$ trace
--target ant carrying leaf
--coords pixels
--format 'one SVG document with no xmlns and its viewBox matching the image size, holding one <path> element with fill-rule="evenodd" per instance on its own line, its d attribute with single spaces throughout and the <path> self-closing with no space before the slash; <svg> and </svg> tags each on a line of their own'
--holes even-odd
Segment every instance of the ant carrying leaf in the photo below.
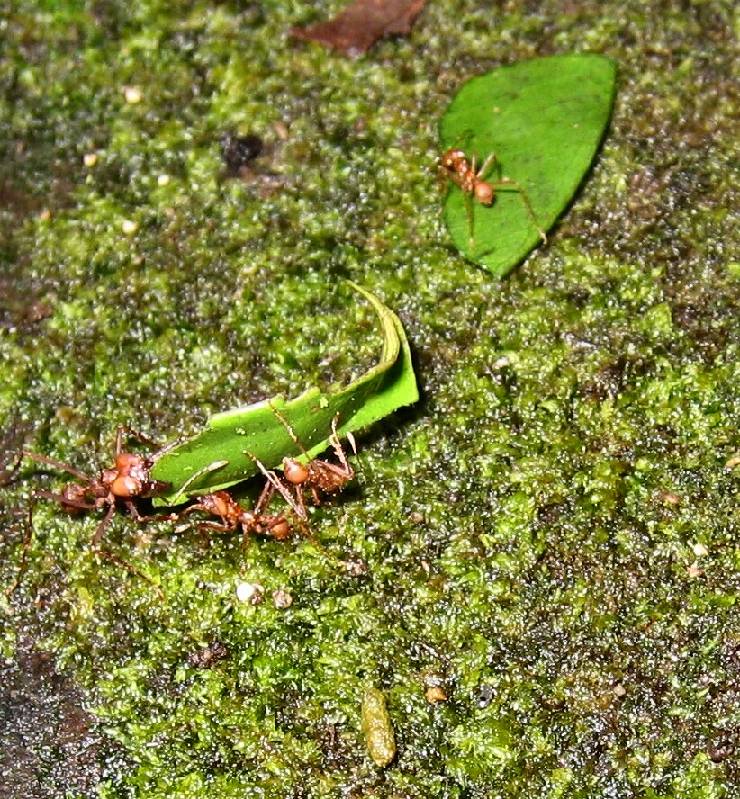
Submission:
<svg viewBox="0 0 740 799">
<path fill-rule="evenodd" d="M 270 405 L 272 412 L 279 420 L 292 440 L 301 452 L 302 459 L 287 457 L 283 459 L 283 476 L 281 477 L 273 470 L 268 470 L 252 453 L 246 453 L 253 461 L 265 477 L 267 481 L 263 494 L 267 503 L 274 492 L 277 492 L 291 509 L 303 531 L 314 543 L 318 544 L 310 533 L 309 518 L 304 491 L 309 490 L 314 505 L 321 505 L 324 495 L 331 496 L 340 492 L 355 476 L 355 470 L 348 461 L 337 433 L 337 418 L 332 419 L 332 432 L 329 439 L 339 461 L 339 465 L 319 459 L 311 459 L 288 421 L 274 406 Z M 348 432 L 347 437 L 355 453 L 356 449 L 353 435 Z"/>
<path fill-rule="evenodd" d="M 172 514 L 156 515 L 142 515 L 135 504 L 137 500 L 151 498 L 168 489 L 169 484 L 151 478 L 150 471 L 157 457 L 168 448 L 161 449 L 154 455 L 140 455 L 123 450 L 124 435 L 136 438 L 149 446 L 154 446 L 150 439 L 126 427 L 119 427 L 115 439 L 114 463 L 111 467 L 102 469 L 94 476 L 87 475 L 69 464 L 41 454 L 26 450 L 21 451 L 22 457 L 67 473 L 76 478 L 78 482 L 70 482 L 58 493 L 40 491 L 34 492 L 34 498 L 49 499 L 58 503 L 67 511 L 71 513 L 105 509 L 105 514 L 95 529 L 91 542 L 92 549 L 100 556 L 112 561 L 149 582 L 161 594 L 160 589 L 145 575 L 128 561 L 102 548 L 100 543 L 117 507 L 122 504 L 138 523 L 173 519 Z M 23 557 L 18 576 L 9 592 L 15 591 L 24 570 L 32 538 L 32 504 L 29 510 L 27 530 L 23 545 Z"/>
<path fill-rule="evenodd" d="M 150 439 L 122 425 L 117 431 L 115 442 L 115 460 L 111 467 L 102 469 L 97 476 L 89 476 L 67 463 L 24 449 L 23 456 L 38 463 L 69 473 L 79 481 L 67 484 L 60 493 L 36 492 L 37 496 L 56 501 L 67 511 L 73 513 L 80 511 L 108 509 L 96 529 L 91 542 L 94 548 L 99 543 L 118 505 L 123 505 L 134 519 L 139 522 L 169 518 L 165 516 L 141 516 L 134 500 L 154 497 L 168 489 L 168 484 L 151 478 L 150 471 L 157 457 L 163 450 L 152 456 L 136 454 L 122 450 L 124 433 L 149 445 L 154 444 Z"/>
<path fill-rule="evenodd" d="M 259 471 L 255 458 L 274 469 L 291 450 L 292 445 L 270 406 L 277 407 L 287 415 L 309 453 L 315 456 L 330 444 L 327 437 L 333 417 L 341 414 L 341 433 L 364 429 L 401 407 L 417 401 L 418 393 L 410 350 L 400 320 L 372 294 L 350 282 L 351 287 L 370 303 L 379 318 L 382 346 L 377 364 L 339 390 L 323 391 L 314 387 L 287 401 L 280 396 L 216 414 L 209 419 L 205 428 L 158 459 L 151 472 L 154 477 L 171 483 L 173 488 L 155 500 L 154 505 L 173 504 L 198 495 L 226 489 L 250 477 Z M 225 464 L 217 469 L 210 469 L 213 462 Z"/>
<path fill-rule="evenodd" d="M 283 514 L 271 515 L 263 513 L 273 491 L 271 484 L 267 482 L 253 510 L 250 511 L 244 508 L 225 491 L 218 491 L 200 497 L 198 501 L 180 513 L 177 519 L 194 512 L 204 512 L 220 518 L 221 522 L 203 521 L 198 523 L 199 529 L 220 532 L 232 532 L 241 528 L 245 545 L 250 535 L 265 535 L 280 541 L 287 539 L 291 535 L 292 527 Z"/>
<path fill-rule="evenodd" d="M 463 192 L 469 231 L 469 248 L 472 252 L 475 246 L 474 227 L 474 201 L 488 208 L 493 205 L 497 190 L 505 190 L 518 192 L 523 204 L 543 243 L 547 242 L 546 233 L 538 224 L 527 193 L 519 183 L 507 177 L 500 177 L 494 182 L 483 180 L 497 160 L 494 152 L 490 153 L 483 162 L 480 168 L 476 170 L 476 155 L 470 159 L 462 149 L 450 148 L 439 157 L 438 166 L 440 178 L 453 183 Z"/>
<path fill-rule="evenodd" d="M 332 431 L 329 441 L 339 461 L 339 465 L 319 459 L 311 459 L 286 418 L 275 407 L 271 406 L 273 412 L 283 425 L 292 440 L 303 456 L 303 460 L 290 457 L 284 458 L 282 467 L 285 481 L 294 489 L 297 505 L 305 509 L 304 489 L 310 491 L 314 504 L 318 506 L 322 501 L 322 494 L 331 496 L 340 492 L 355 476 L 355 471 L 347 459 L 337 433 L 337 416 L 332 421 Z M 356 452 L 354 436 L 348 432 L 347 437 L 354 452 Z"/>
<path fill-rule="evenodd" d="M 439 164 L 441 177 L 462 189 L 448 192 L 444 205 L 444 218 L 455 247 L 470 260 L 499 276 L 505 275 L 527 256 L 572 200 L 587 173 L 609 122 L 614 95 L 616 71 L 615 63 L 601 55 L 581 54 L 535 58 L 498 67 L 487 73 L 470 78 L 458 90 L 439 121 L 440 150 L 444 163 Z M 497 163 L 517 183 L 489 178 Z M 489 212 L 486 182 L 500 195 Z M 519 193 L 519 199 L 503 193 L 507 190 Z"/>
</svg>

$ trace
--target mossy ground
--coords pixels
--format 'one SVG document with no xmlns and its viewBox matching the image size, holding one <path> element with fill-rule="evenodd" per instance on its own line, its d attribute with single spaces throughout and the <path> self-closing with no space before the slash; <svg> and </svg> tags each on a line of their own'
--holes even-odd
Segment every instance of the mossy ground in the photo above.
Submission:
<svg viewBox="0 0 740 799">
<path fill-rule="evenodd" d="M 124 515 L 114 520 L 107 542 L 162 588 L 161 600 L 148 582 L 93 556 L 87 543 L 98 519 L 68 517 L 53 503 L 36 502 L 27 571 L 4 609 L 3 653 L 10 660 L 30 647 L 53 654 L 57 670 L 80 686 L 96 727 L 76 726 L 79 745 L 97 747 L 96 779 L 80 779 L 69 746 L 23 737 L 34 772 L 3 767 L 9 795 L 139 797 L 730 797 L 738 794 L 740 635 L 736 604 L 740 563 L 737 517 L 739 279 L 732 168 L 732 3 L 435 3 L 426 8 L 409 38 L 383 42 L 355 62 L 288 39 L 289 26 L 329 15 L 338 4 L 219 2 L 19 2 L 1 15 L 0 165 L 0 412 L 6 449 L 25 431 L 31 447 L 89 470 L 107 459 L 117 424 L 127 423 L 163 441 L 194 430 L 211 412 L 280 392 L 294 395 L 313 383 L 344 382 L 370 364 L 379 345 L 371 314 L 341 282 L 346 276 L 370 288 L 400 314 L 416 355 L 425 400 L 360 439 L 357 488 L 315 514 L 314 530 L 329 555 L 304 542 L 253 541 L 244 554 L 236 537 L 173 536 L 167 524 L 138 529 Z M 583 50 L 608 54 L 620 65 L 613 122 L 593 172 L 549 242 L 502 283 L 464 262 L 448 245 L 435 184 L 436 121 L 463 79 L 522 57 Z M 36 488 L 57 489 L 63 478 L 26 463 L 3 493 L 2 578 L 8 586 L 18 572 L 28 496 Z M 368 758 L 360 730 L 360 702 L 368 684 L 384 690 L 398 745 L 397 760 L 382 771 Z M 218 141 L 228 131 L 260 135 L 268 146 L 246 180 L 226 176 Z M 241 605 L 234 591 L 239 579 L 264 585 L 263 605 Z M 427 683 L 441 682 L 450 699 L 432 707 L 424 697 Z M 353 577 L 338 561 L 364 558 L 368 574 Z M 288 609 L 275 608 L 271 592 L 282 587 L 294 597 Z M 125 86 L 139 87 L 141 102 L 127 103 Z"/>
</svg>

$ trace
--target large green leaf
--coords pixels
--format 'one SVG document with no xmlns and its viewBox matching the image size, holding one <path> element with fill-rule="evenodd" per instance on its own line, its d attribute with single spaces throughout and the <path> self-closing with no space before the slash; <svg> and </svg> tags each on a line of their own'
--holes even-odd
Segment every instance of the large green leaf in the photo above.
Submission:
<svg viewBox="0 0 740 799">
<path fill-rule="evenodd" d="M 294 442 L 273 410 L 277 409 L 287 421 L 312 458 L 327 447 L 332 421 L 338 415 L 340 436 L 367 427 L 402 406 L 414 403 L 419 397 L 409 348 L 400 319 L 369 292 L 353 283 L 349 284 L 372 304 L 380 320 L 383 334 L 383 348 L 379 362 L 354 382 L 334 393 L 325 393 L 314 387 L 289 402 L 281 396 L 214 415 L 201 432 L 164 453 L 156 462 L 152 470 L 152 478 L 171 484 L 171 489 L 157 500 L 157 504 L 175 504 L 193 496 L 229 487 L 254 475 L 258 470 L 250 454 L 270 468 L 280 465 L 284 456 L 297 454 Z"/>
<path fill-rule="evenodd" d="M 439 123 L 442 149 L 461 148 L 479 164 L 491 153 L 495 153 L 501 174 L 522 185 L 530 201 L 536 225 L 517 191 L 498 190 L 493 205 L 486 207 L 477 202 L 469 203 L 473 210 L 473 246 L 465 197 L 458 187 L 451 187 L 445 202 L 445 221 L 456 247 L 469 259 L 500 275 L 505 274 L 525 257 L 541 240 L 537 227 L 548 230 L 570 201 L 593 160 L 609 119 L 613 102 L 616 72 L 615 64 L 606 57 L 586 54 L 539 58 L 500 68 L 464 83 Z M 499 173 L 493 168 L 485 178 L 494 183 Z"/>
</svg>

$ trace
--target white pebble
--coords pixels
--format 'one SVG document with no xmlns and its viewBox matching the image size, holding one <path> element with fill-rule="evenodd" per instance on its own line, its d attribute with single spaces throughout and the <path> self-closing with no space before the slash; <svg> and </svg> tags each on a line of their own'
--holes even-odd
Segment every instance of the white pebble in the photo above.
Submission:
<svg viewBox="0 0 740 799">
<path fill-rule="evenodd" d="M 124 234 L 130 235 L 136 232 L 138 228 L 138 224 L 132 220 L 127 219 L 123 221 L 121 226 Z"/>
<path fill-rule="evenodd" d="M 133 86 L 125 86 L 123 92 L 124 90 L 124 97 L 127 103 L 132 104 L 138 104 L 142 99 L 142 93 L 139 87 Z"/>
<path fill-rule="evenodd" d="M 97 154 L 93 152 L 84 155 L 83 160 L 84 166 L 91 168 L 95 166 L 97 161 Z"/>
<path fill-rule="evenodd" d="M 169 175 L 167 174 L 160 174 L 157 179 L 157 182 L 159 186 L 165 186 L 169 183 L 170 179 Z"/>
<path fill-rule="evenodd" d="M 236 592 L 237 598 L 240 602 L 252 604 L 257 604 L 261 599 L 263 592 L 263 588 L 259 583 L 239 582 L 236 588 Z"/>
</svg>

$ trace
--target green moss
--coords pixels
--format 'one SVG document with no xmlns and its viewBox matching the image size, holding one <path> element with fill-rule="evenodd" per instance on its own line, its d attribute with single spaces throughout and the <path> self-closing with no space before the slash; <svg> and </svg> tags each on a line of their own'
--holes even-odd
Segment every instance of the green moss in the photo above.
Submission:
<svg viewBox="0 0 740 799">
<path fill-rule="evenodd" d="M 29 446 L 90 471 L 107 460 L 117 424 L 127 423 L 163 441 L 193 431 L 212 411 L 317 383 L 347 382 L 374 361 L 378 346 L 372 314 L 341 285 L 346 276 L 372 288 L 402 317 L 417 357 L 425 400 L 360 440 L 357 487 L 315 513 L 312 527 L 326 554 L 305 541 L 252 541 L 245 553 L 234 536 L 213 537 L 115 518 L 106 543 L 161 588 L 90 553 L 97 517 L 67 517 L 54 503 L 35 502 L 28 568 L 5 610 L 4 655 L 28 634 L 80 683 L 121 759 L 104 772 L 101 796 L 458 797 L 731 796 L 739 783 L 732 740 L 738 631 L 734 581 L 740 562 L 736 508 L 738 431 L 737 239 L 731 218 L 731 5 L 721 2 L 648 8 L 642 3 L 428 4 L 410 37 L 387 40 L 355 62 L 285 38 L 290 25 L 329 14 L 327 5 L 222 3 L 21 3 L 7 14 L 0 68 L 0 344 L 2 440 L 12 446 L 14 429 L 28 429 Z M 552 240 L 502 283 L 457 258 L 444 233 L 434 178 L 437 120 L 458 85 L 472 75 L 535 53 L 601 51 L 619 62 L 620 84 L 612 126 L 596 166 Z M 33 489 L 57 490 L 64 478 L 26 463 L 2 493 L 2 577 L 11 584 L 21 564 L 25 511 Z M 367 757 L 360 722 L 362 694 L 369 683 L 385 694 L 399 753 L 382 772 Z M 245 179 L 228 178 L 219 158 L 219 137 L 226 131 L 261 135 L 267 148 Z M 264 603 L 245 606 L 235 595 L 240 579 L 264 586 Z M 429 673 L 443 682 L 449 701 L 430 706 L 424 694 Z M 289 608 L 275 608 L 271 592 L 283 588 L 294 597 Z M 368 574 L 352 577 L 343 561 L 364 559 Z M 204 669 L 199 653 L 208 648 L 225 653 Z M 126 103 L 125 86 L 138 86 L 142 101 Z"/>
</svg>

